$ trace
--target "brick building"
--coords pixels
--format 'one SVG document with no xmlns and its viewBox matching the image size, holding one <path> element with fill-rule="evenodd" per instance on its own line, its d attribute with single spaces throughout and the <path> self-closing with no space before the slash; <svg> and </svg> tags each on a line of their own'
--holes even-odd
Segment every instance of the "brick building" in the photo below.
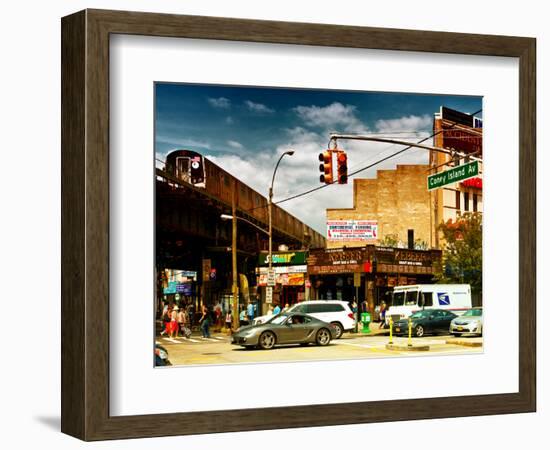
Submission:
<svg viewBox="0 0 550 450">
<path fill-rule="evenodd" d="M 327 248 L 350 247 L 361 247 L 367 244 L 379 244 L 389 238 L 399 243 L 399 246 L 408 246 L 410 238 L 423 248 L 430 248 L 434 247 L 433 225 L 431 211 L 431 196 L 426 187 L 426 179 L 429 169 L 429 165 L 397 165 L 395 170 L 378 170 L 376 178 L 370 179 L 353 179 L 353 208 L 327 209 L 327 222 L 336 226 L 340 222 L 343 226 L 354 221 L 371 221 L 376 229 L 371 236 L 360 233 L 351 234 L 349 238 L 343 233 L 333 234 L 327 237 Z"/>
<path fill-rule="evenodd" d="M 442 244 L 440 234 L 437 230 L 438 225 L 449 220 L 455 220 L 459 215 L 469 212 L 482 212 L 483 206 L 481 170 L 483 166 L 480 162 L 480 176 L 451 184 L 431 191 L 427 189 L 427 175 L 441 172 L 469 162 L 472 157 L 482 158 L 482 119 L 441 106 L 439 112 L 434 115 L 433 129 L 434 133 L 433 146 L 450 150 L 455 150 L 466 157 L 452 156 L 442 152 L 431 151 L 429 157 L 429 165 L 399 165 L 393 170 L 378 170 L 375 179 L 353 179 L 353 208 L 327 209 L 327 248 L 352 247 L 361 247 L 367 244 L 378 244 L 391 242 L 392 246 L 422 249 L 434 248 L 439 249 Z"/>
<path fill-rule="evenodd" d="M 482 158 L 482 120 L 474 116 L 450 109 L 445 107 L 441 107 L 439 113 L 435 113 L 433 126 L 434 136 L 433 146 L 442 148 L 455 150 L 467 156 L 463 158 L 455 157 L 442 153 L 431 152 L 430 159 L 431 173 L 437 172 L 469 162 L 471 156 Z M 445 186 L 445 187 L 432 191 L 432 217 L 435 224 L 456 219 L 458 215 L 470 212 L 482 212 L 483 208 L 482 185 L 482 180 L 481 176 Z M 434 245 L 439 248 L 441 244 L 439 235 L 435 235 Z M 480 173 L 482 170 L 482 164 L 480 164 Z"/>
<path fill-rule="evenodd" d="M 469 162 L 473 157 L 482 158 L 482 120 L 471 115 L 441 107 L 439 112 L 434 115 L 434 137 L 433 146 L 459 152 L 463 157 L 430 150 L 429 165 L 398 165 L 392 170 L 378 170 L 375 179 L 353 179 L 353 208 L 327 209 L 327 249 L 312 252 L 308 262 L 308 274 L 312 288 L 312 295 L 322 298 L 355 299 L 359 302 L 366 301 L 371 310 L 389 297 L 394 286 L 409 284 L 430 284 L 441 263 L 443 241 L 437 228 L 439 224 L 466 212 L 482 212 L 482 183 L 481 176 L 454 183 L 432 190 L 428 190 L 428 176 Z M 482 166 L 479 162 L 481 175 Z"/>
</svg>

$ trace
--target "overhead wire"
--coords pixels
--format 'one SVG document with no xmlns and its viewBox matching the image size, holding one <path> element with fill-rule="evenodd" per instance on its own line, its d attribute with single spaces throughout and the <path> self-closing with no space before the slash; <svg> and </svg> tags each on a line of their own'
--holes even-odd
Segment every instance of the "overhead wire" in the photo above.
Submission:
<svg viewBox="0 0 550 450">
<path fill-rule="evenodd" d="M 348 179 L 379 164 L 397 156 L 414 147 L 413 145 L 408 145 L 406 147 L 363 167 L 348 173 Z M 337 179 L 333 181 L 310 189 L 275 202 L 273 202 L 274 205 L 278 205 L 304 196 L 325 188 L 337 183 Z M 416 142 L 415 144 L 420 144 L 442 133 L 455 127 L 460 122 L 453 122 L 450 126 L 432 134 Z M 263 204 L 246 210 L 247 212 L 267 207 L 267 204 Z M 380 155 L 394 147 L 397 144 L 393 144 L 377 153 L 376 155 Z M 473 116 L 480 113 L 483 110 L 481 109 L 471 114 Z M 166 162 L 155 157 L 155 160 L 164 163 Z M 365 160 L 365 162 L 372 159 L 372 157 Z M 379 133 L 382 134 L 392 134 L 390 133 Z"/>
<path fill-rule="evenodd" d="M 405 152 L 413 147 L 413 145 L 409 145 L 402 149 L 376 161 L 364 167 L 347 174 L 349 179 L 350 178 L 355 175 L 364 171 Z M 332 182 L 310 189 L 299 194 L 294 195 L 278 201 L 272 204 L 280 204 L 309 194 L 327 187 L 337 183 L 337 180 L 332 181 Z M 454 122 L 451 126 L 445 129 L 440 130 L 415 143 L 420 144 L 442 133 L 446 130 L 448 130 L 456 126 L 459 122 Z M 471 115 L 474 116 L 482 111 L 482 108 Z"/>
</svg>

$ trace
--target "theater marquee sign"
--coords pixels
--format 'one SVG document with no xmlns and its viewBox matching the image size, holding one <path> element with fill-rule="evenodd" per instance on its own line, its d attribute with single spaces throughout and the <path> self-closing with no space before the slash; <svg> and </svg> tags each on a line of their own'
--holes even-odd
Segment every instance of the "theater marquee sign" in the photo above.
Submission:
<svg viewBox="0 0 550 450">
<path fill-rule="evenodd" d="M 367 246 L 360 248 L 348 248 L 317 250 L 311 251 L 307 260 L 307 273 L 313 275 L 373 272 L 374 269 L 377 273 L 397 273 L 430 274 L 435 272 L 435 266 L 441 259 L 441 250 L 431 250 L 427 251 L 384 247 Z"/>
<path fill-rule="evenodd" d="M 368 261 L 367 252 L 365 248 L 357 248 L 355 249 L 335 249 L 317 250 L 311 251 L 307 260 L 308 270 L 308 274 L 316 275 L 319 274 L 333 274 L 346 273 L 363 272 L 364 261 Z"/>
<path fill-rule="evenodd" d="M 382 273 L 400 273 L 423 274 L 431 274 L 435 273 L 436 265 L 441 259 L 441 250 L 435 250 L 423 251 L 419 250 L 386 248 L 376 248 L 375 252 L 377 264 L 377 272 Z"/>
</svg>

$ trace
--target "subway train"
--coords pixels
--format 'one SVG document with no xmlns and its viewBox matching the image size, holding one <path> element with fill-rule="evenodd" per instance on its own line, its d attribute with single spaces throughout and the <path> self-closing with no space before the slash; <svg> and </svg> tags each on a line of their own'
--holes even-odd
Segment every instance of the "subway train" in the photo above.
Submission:
<svg viewBox="0 0 550 450">
<path fill-rule="evenodd" d="M 205 189 L 207 193 L 216 197 L 228 204 L 232 202 L 232 185 L 236 182 L 236 195 L 237 207 L 256 219 L 263 222 L 267 225 L 268 221 L 268 211 L 267 204 L 269 200 L 197 152 L 190 150 L 183 149 L 170 152 L 166 158 L 164 170 L 170 175 L 197 188 Z M 296 237 L 297 239 L 302 240 L 304 235 L 310 236 L 309 248 L 324 248 L 326 238 L 281 208 L 274 204 L 272 208 L 272 219 L 274 227 Z"/>
</svg>

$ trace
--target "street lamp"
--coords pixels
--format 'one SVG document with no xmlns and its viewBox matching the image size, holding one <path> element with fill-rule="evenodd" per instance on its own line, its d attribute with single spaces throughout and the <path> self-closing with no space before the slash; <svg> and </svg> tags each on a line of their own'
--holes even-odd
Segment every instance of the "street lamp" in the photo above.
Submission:
<svg viewBox="0 0 550 450">
<path fill-rule="evenodd" d="M 269 232 L 250 221 L 242 217 L 237 216 L 236 219 L 244 222 L 252 226 L 258 230 L 266 234 L 267 235 L 269 235 Z M 233 220 L 233 215 L 223 214 L 221 214 L 220 217 L 223 220 Z"/>
<path fill-rule="evenodd" d="M 291 156 L 295 153 L 292 149 L 283 153 L 279 158 L 275 167 L 272 178 L 271 184 L 269 188 L 268 203 L 268 222 L 269 230 L 268 234 L 269 238 L 269 250 L 268 273 L 268 281 L 271 276 L 272 270 L 272 240 L 273 236 L 272 227 L 272 208 L 273 188 L 275 176 L 279 165 L 285 155 Z M 267 286 L 266 290 L 271 290 L 273 286 Z"/>
</svg>

